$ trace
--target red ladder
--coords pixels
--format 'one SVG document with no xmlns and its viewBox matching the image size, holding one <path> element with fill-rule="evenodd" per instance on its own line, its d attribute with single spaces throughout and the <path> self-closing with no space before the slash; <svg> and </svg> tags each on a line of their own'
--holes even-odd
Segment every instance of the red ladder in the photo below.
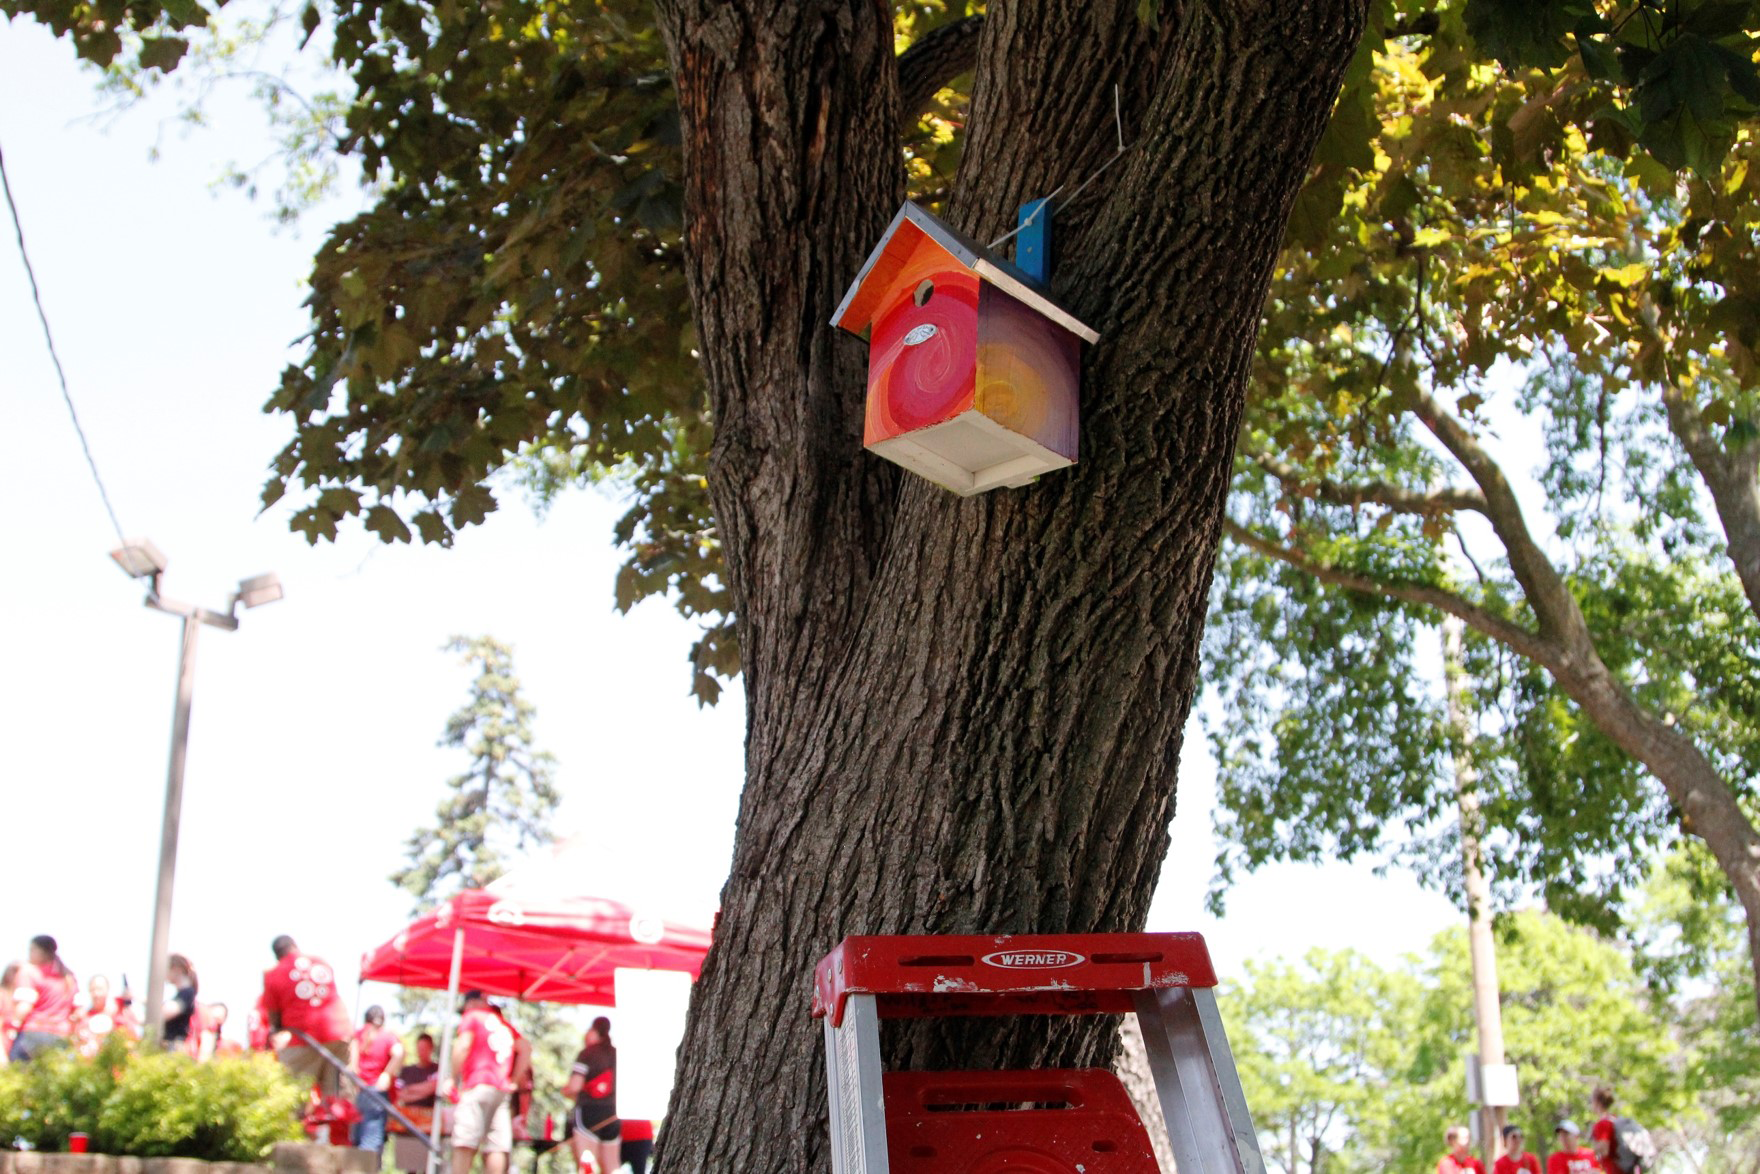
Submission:
<svg viewBox="0 0 1760 1174">
<path fill-rule="evenodd" d="M 882 1072 L 879 1042 L 880 1019 L 979 1015 L 1137 1013 L 1179 1174 L 1264 1174 L 1264 1165 L 1214 998 L 1215 974 L 1200 934 L 1145 934 L 847 937 L 816 968 L 813 1014 L 824 1019 L 834 1174 L 1157 1174 L 1148 1134 L 1116 1075 L 1101 1069 L 952 1072 Z"/>
</svg>

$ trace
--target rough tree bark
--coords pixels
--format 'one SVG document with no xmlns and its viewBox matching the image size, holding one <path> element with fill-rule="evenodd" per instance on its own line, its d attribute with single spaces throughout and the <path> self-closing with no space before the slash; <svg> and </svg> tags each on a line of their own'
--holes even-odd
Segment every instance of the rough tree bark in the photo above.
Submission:
<svg viewBox="0 0 1760 1174">
<path fill-rule="evenodd" d="M 865 1 L 657 0 L 684 121 L 688 271 L 716 427 L 710 480 L 738 611 L 748 711 L 747 781 L 717 935 L 693 1004 L 659 1166 L 663 1172 L 825 1170 L 824 1074 L 808 1009 L 812 963 L 846 933 L 1127 930 L 1140 927 L 1162 858 L 1213 558 L 1258 319 L 1286 218 L 1363 23 L 1365 0 L 1166 2 L 1155 26 L 1138 20 L 1136 0 L 992 3 L 981 33 L 968 139 L 950 218 L 982 239 L 1000 233 L 1021 201 L 1087 175 L 1113 152 L 1113 84 L 1119 85 L 1131 151 L 1059 218 L 1058 292 L 1104 336 L 1085 356 L 1082 463 L 1031 488 L 961 501 L 861 453 L 865 348 L 827 327 L 832 309 L 903 197 L 896 133 L 900 96 L 888 5 Z M 971 1065 L 1102 1060 L 1117 1038 L 1102 1023 L 1004 1022 L 896 1032 L 887 1045 L 897 1065 Z"/>
</svg>

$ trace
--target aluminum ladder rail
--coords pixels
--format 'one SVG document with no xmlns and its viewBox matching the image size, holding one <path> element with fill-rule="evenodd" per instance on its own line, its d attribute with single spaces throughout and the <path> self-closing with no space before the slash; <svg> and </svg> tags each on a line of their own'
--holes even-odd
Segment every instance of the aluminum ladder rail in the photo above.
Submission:
<svg viewBox="0 0 1760 1174">
<path fill-rule="evenodd" d="M 1267 1174 L 1214 993 L 1216 978 L 1200 934 L 1099 934 L 1095 935 L 1030 935 L 849 937 L 820 962 L 815 975 L 814 1014 L 824 1021 L 833 1174 L 891 1174 L 879 1024 L 882 1019 L 970 1015 L 1136 1013 L 1179 1174 Z"/>
</svg>

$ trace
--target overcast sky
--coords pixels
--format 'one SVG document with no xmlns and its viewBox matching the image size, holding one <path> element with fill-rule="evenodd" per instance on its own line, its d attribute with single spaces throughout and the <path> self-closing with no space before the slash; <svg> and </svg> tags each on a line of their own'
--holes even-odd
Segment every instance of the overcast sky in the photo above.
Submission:
<svg viewBox="0 0 1760 1174">
<path fill-rule="evenodd" d="M 359 201 L 347 192 L 291 229 L 275 227 L 266 206 L 210 185 L 229 163 L 267 155 L 265 131 L 242 90 L 211 106 L 213 125 L 187 133 L 161 102 L 97 123 L 93 76 L 40 27 L 22 18 L 0 28 L 0 138 L 44 299 L 93 450 L 126 532 L 150 537 L 170 557 L 166 594 L 222 607 L 238 578 L 274 569 L 287 585 L 285 601 L 245 614 L 238 633 L 202 630 L 171 946 L 196 960 L 206 996 L 248 1007 L 275 934 L 288 932 L 351 976 L 362 952 L 396 932 L 409 904 L 385 879 L 462 761 L 434 745 L 445 716 L 464 699 L 469 674 L 440 648 L 451 634 L 489 634 L 511 643 L 565 799 L 558 829 L 604 846 L 582 890 L 640 905 L 712 912 L 729 857 L 742 764 L 743 710 L 737 685 L 716 708 L 700 711 L 687 694 L 691 626 L 656 601 L 622 617 L 612 609 L 614 499 L 578 490 L 540 521 L 516 499 L 450 549 L 387 547 L 355 531 L 316 549 L 287 530 L 285 511 L 256 516 L 266 466 L 289 432 L 260 408 L 305 326 L 302 280 L 324 227 Z M 0 232 L 0 608 L 9 629 L 0 710 L 7 760 L 0 768 L 0 851 L 9 881 L 0 908 L 0 959 L 22 955 L 30 934 L 53 932 L 73 968 L 144 982 L 179 624 L 140 605 L 142 592 L 105 557 L 115 543 L 56 384 L 7 223 Z M 1399 875 L 1379 879 L 1364 868 L 1274 868 L 1241 882 L 1221 924 L 1200 908 L 1211 869 L 1212 767 L 1194 723 L 1181 769 L 1178 817 L 1150 928 L 1203 930 L 1225 975 L 1247 958 L 1349 944 L 1388 961 L 1455 922 L 1452 907 Z"/>
</svg>

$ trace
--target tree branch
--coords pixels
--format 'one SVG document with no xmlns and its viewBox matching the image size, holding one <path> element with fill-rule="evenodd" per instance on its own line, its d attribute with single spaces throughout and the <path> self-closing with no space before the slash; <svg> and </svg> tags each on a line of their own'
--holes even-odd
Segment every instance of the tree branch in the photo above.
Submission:
<svg viewBox="0 0 1760 1174">
<path fill-rule="evenodd" d="M 957 77 L 975 67 L 984 17 L 973 16 L 934 29 L 907 48 L 898 58 L 898 69 L 901 123 L 907 124 L 923 111 L 937 92 Z"/>
<path fill-rule="evenodd" d="M 1751 442 L 1731 452 L 1711 434 L 1696 404 L 1678 384 L 1665 384 L 1662 394 L 1671 431 L 1682 444 L 1710 492 L 1725 533 L 1731 559 L 1754 613 L 1760 617 L 1760 477 L 1760 447 Z"/>
<path fill-rule="evenodd" d="M 1232 539 L 1261 554 L 1283 562 L 1328 585 L 1405 602 L 1430 606 L 1455 616 L 1491 638 L 1552 670 L 1561 659 L 1564 651 L 1544 637 L 1464 599 L 1454 592 L 1427 584 L 1382 580 L 1367 574 L 1324 564 L 1305 552 L 1274 543 L 1231 520 L 1224 519 L 1224 532 Z"/>
<path fill-rule="evenodd" d="M 1729 783 L 1693 741 L 1669 719 L 1643 706 L 1609 670 L 1593 645 L 1584 618 L 1557 575 L 1532 542 L 1500 470 L 1454 420 L 1423 396 L 1419 414 L 1430 413 L 1425 422 L 1472 472 L 1489 500 L 1487 515 L 1499 534 L 1540 621 L 1540 632 L 1532 632 L 1472 604 L 1452 592 L 1428 585 L 1386 582 L 1369 575 L 1324 565 L 1305 553 L 1275 544 L 1226 519 L 1224 532 L 1247 547 L 1310 574 L 1320 582 L 1360 592 L 1439 608 L 1545 668 L 1605 736 L 1649 770 L 1678 810 L 1681 830 L 1703 839 L 1734 888 L 1746 914 L 1750 953 L 1760 974 L 1760 835 Z M 1535 597 L 1538 589 L 1562 592 L 1568 607 L 1549 624 Z"/>
<path fill-rule="evenodd" d="M 1515 493 L 1500 466 L 1463 424 L 1425 391 L 1414 392 L 1414 413 L 1467 471 L 1484 495 L 1484 513 L 1505 549 L 1513 571 L 1538 622 L 1539 634 L 1580 672 L 1600 663 L 1586 620 L 1562 576 L 1533 537 Z"/>
<path fill-rule="evenodd" d="M 1452 487 L 1430 492 L 1413 490 L 1382 481 L 1340 483 L 1324 477 L 1314 480 L 1306 479 L 1300 470 L 1272 456 L 1260 454 L 1249 454 L 1249 458 L 1281 482 L 1286 490 L 1298 495 L 1341 506 L 1381 505 L 1397 513 L 1429 515 L 1467 511 L 1485 514 L 1487 507 L 1484 495 L 1475 489 Z"/>
</svg>

